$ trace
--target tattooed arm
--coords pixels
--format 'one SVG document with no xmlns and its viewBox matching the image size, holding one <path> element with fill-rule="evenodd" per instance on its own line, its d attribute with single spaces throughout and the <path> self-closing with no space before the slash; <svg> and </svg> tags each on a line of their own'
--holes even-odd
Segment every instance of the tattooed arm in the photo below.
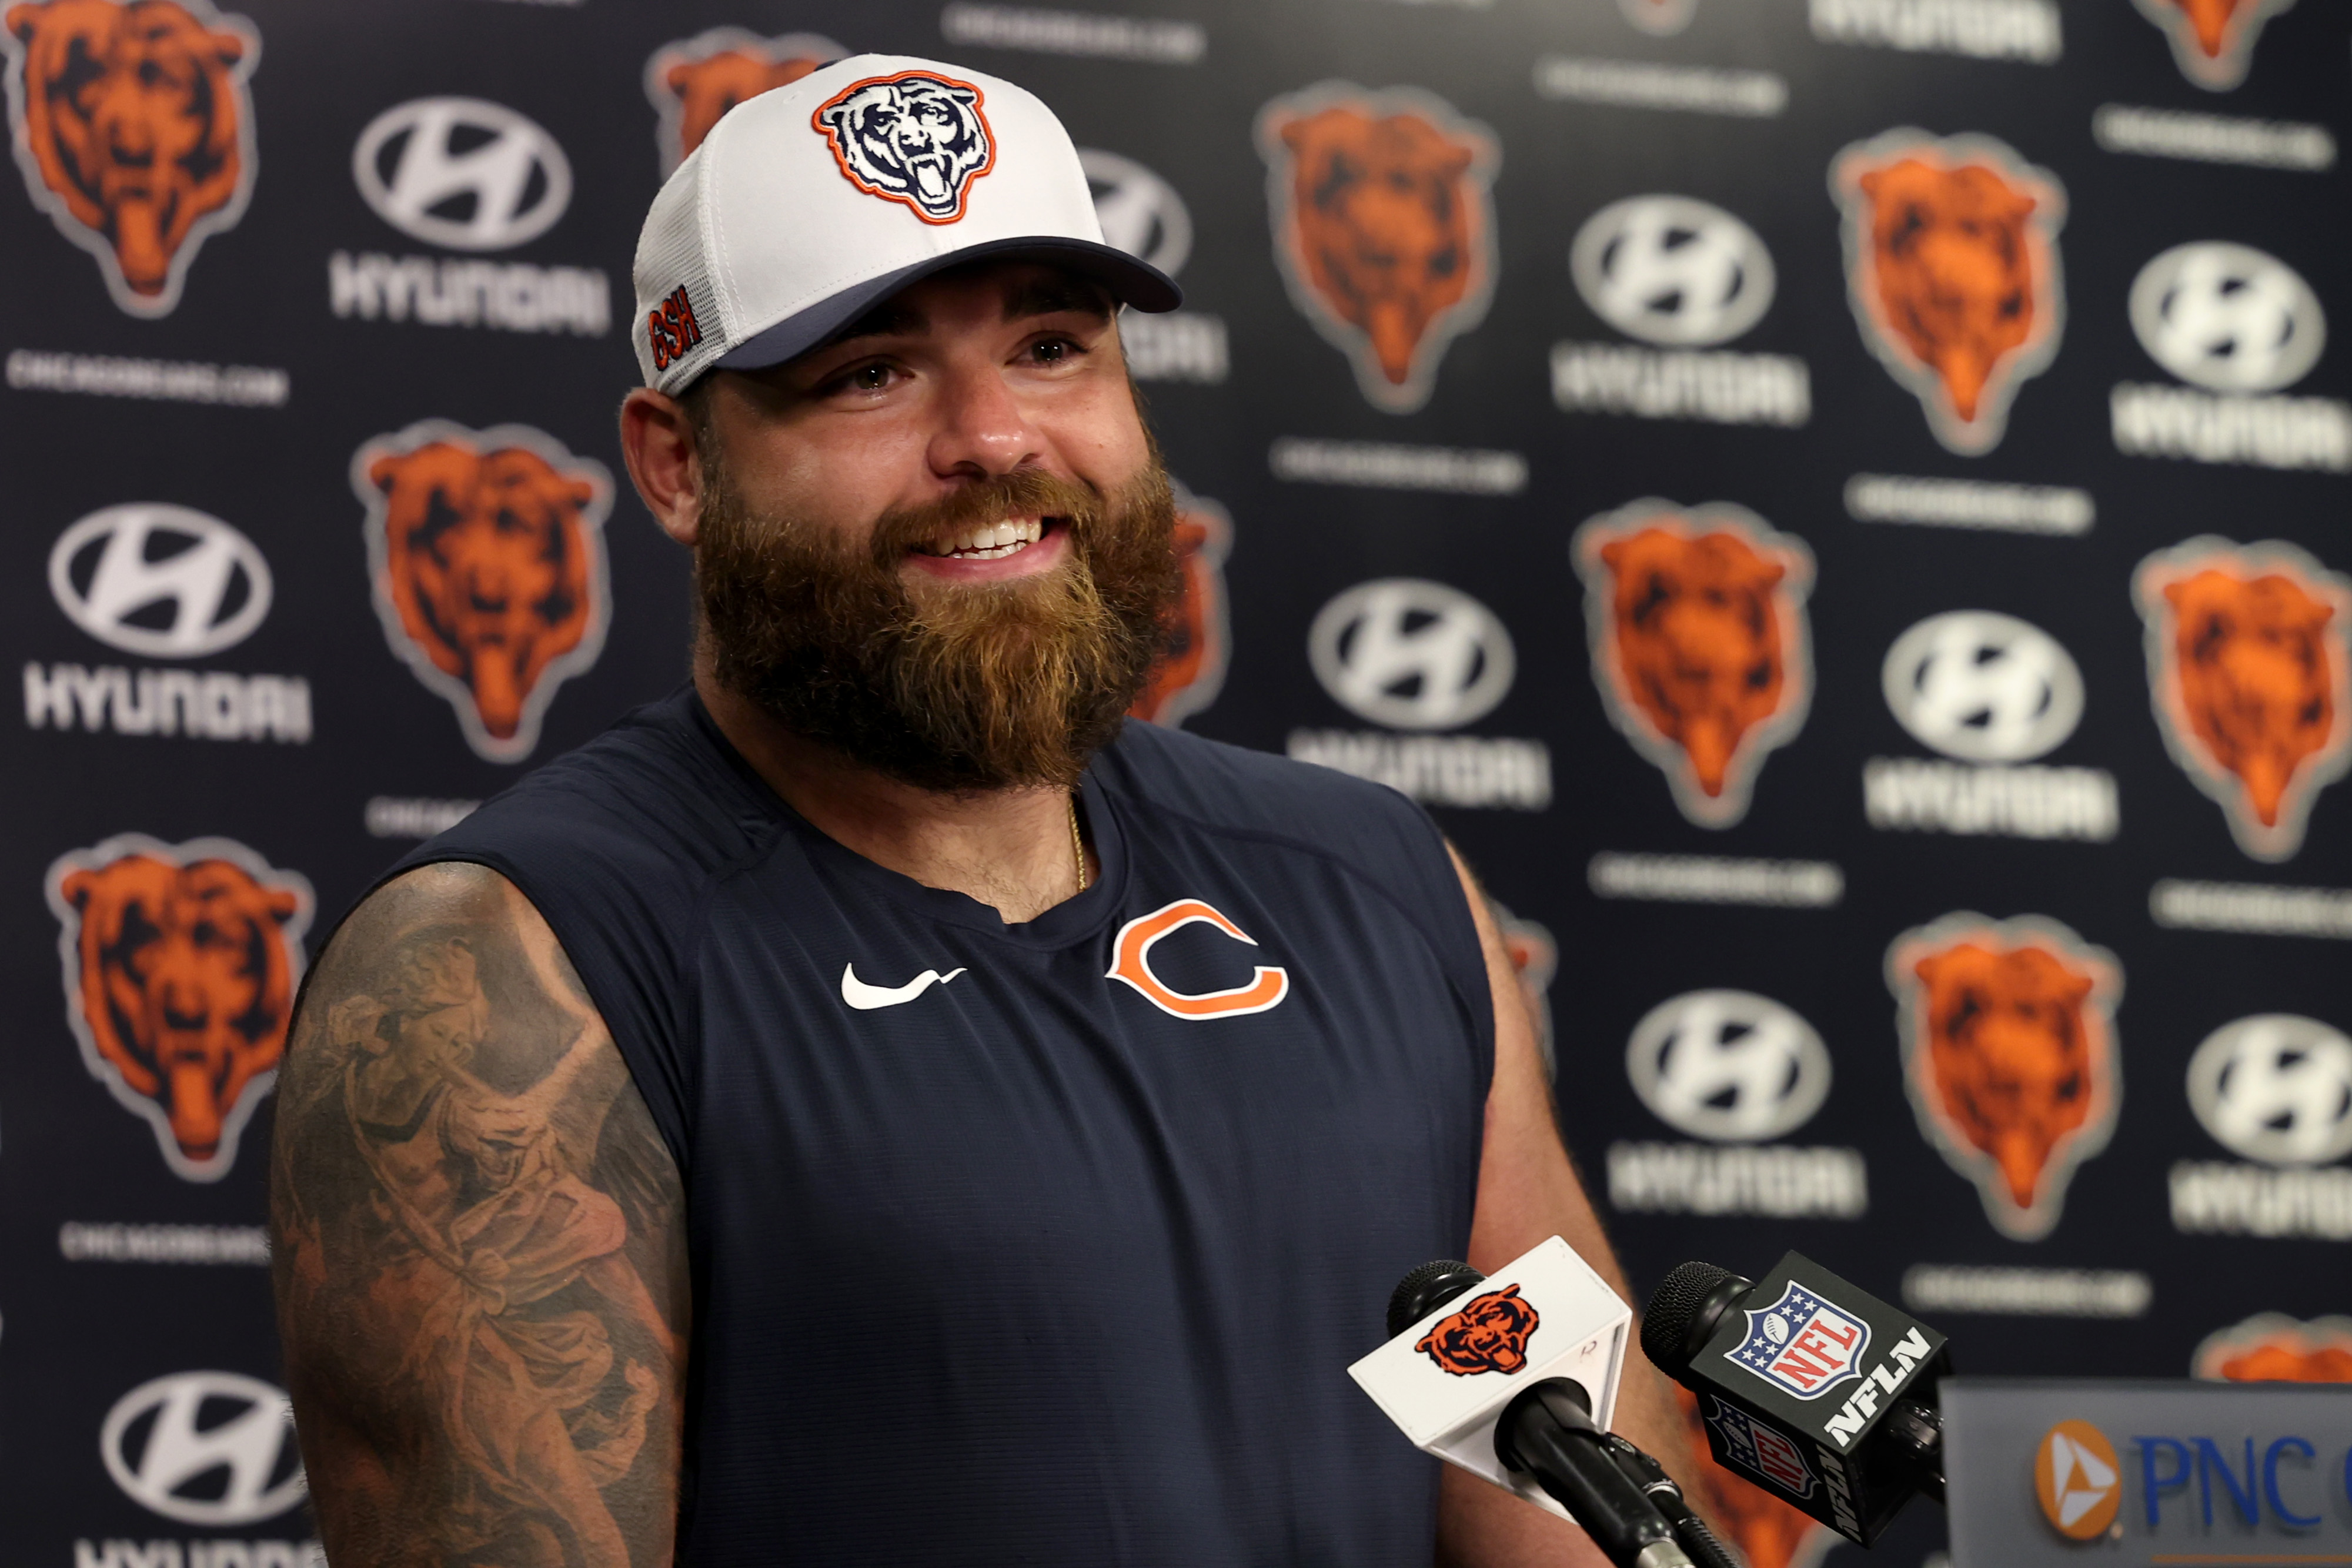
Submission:
<svg viewBox="0 0 2352 1568">
<path fill-rule="evenodd" d="M 450 864 L 415 870 L 375 893 L 336 934 L 310 980 L 279 1083 L 272 1176 L 273 1265 L 288 1375 L 324 1547 L 338 1568 L 434 1568 L 481 1563 L 646 1568 L 672 1560 L 688 1296 L 679 1175 L 610 1036 L 546 923 L 507 880 L 479 866 Z"/>
</svg>

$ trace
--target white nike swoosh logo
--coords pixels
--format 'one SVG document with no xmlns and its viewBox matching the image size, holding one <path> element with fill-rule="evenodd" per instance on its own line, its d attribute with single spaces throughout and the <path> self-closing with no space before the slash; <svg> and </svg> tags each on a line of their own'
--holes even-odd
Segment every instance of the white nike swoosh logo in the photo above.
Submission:
<svg viewBox="0 0 2352 1568">
<path fill-rule="evenodd" d="M 928 969 L 912 980 L 897 988 L 873 986 L 856 977 L 853 963 L 845 966 L 841 981 L 841 994 L 845 1004 L 855 1009 L 868 1010 L 899 1005 L 915 999 L 936 983 L 944 984 L 967 971 L 960 967 L 943 975 L 935 969 Z"/>
</svg>

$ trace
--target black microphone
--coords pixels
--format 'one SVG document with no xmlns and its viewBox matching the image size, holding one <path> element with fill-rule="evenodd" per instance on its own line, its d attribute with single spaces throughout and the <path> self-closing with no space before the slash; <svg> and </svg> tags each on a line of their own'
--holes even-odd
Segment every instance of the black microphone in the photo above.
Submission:
<svg viewBox="0 0 2352 1568">
<path fill-rule="evenodd" d="M 1759 1480 L 1782 1499 L 1858 1544 L 1869 1546 L 1915 1491 L 1943 1500 L 1943 1462 L 1937 1381 L 1952 1374 L 1946 1337 L 1791 1250 L 1759 1283 L 1713 1265 L 1691 1261 L 1674 1270 L 1654 1292 L 1642 1327 L 1641 1345 L 1654 1365 L 1701 1396 L 1710 1451 L 1718 1463 Z"/>
<path fill-rule="evenodd" d="M 1573 1378 L 1549 1377 L 1523 1388 L 1505 1407 L 1495 1427 L 1494 1452 L 1506 1469 L 1532 1477 L 1586 1531 L 1616 1568 L 1732 1568 L 1719 1557 L 1693 1562 L 1672 1522 L 1654 1502 L 1639 1478 L 1622 1465 L 1612 1444 L 1638 1455 L 1640 1450 L 1601 1430 L 1592 1418 L 1591 1395 Z M 1486 1276 L 1465 1262 L 1439 1261 L 1422 1265 L 1404 1277 L 1390 1299 L 1387 1323 L 1391 1339 L 1485 1281 Z"/>
</svg>

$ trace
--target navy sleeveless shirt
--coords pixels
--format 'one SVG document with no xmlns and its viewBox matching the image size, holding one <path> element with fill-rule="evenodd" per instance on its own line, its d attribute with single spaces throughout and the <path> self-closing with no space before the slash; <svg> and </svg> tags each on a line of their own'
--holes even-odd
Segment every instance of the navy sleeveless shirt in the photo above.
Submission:
<svg viewBox="0 0 2352 1568">
<path fill-rule="evenodd" d="M 1403 796 L 1336 772 L 1136 723 L 1093 761 L 1080 796 L 1102 873 L 1085 892 L 1021 925 L 961 894 L 928 888 L 845 849 L 796 817 L 731 748 L 689 687 L 540 770 L 402 862 L 476 862 L 507 875 L 543 915 L 583 978 L 684 1176 L 693 1297 L 678 1563 L 689 1568 L 764 1563 L 1428 1566 L 1434 1542 L 1436 1472 L 1345 1375 L 1380 1340 L 1387 1294 L 1411 1267 L 1467 1248 L 1493 1051 L 1492 998 L 1474 925 L 1437 831 Z"/>
</svg>

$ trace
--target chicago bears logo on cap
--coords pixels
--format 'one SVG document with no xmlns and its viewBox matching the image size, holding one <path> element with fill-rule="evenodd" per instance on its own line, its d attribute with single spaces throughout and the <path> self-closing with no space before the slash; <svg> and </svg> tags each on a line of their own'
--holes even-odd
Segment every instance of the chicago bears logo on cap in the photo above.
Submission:
<svg viewBox="0 0 2352 1568">
<path fill-rule="evenodd" d="M 855 82 L 820 106 L 811 119 L 814 128 L 827 137 L 843 176 L 868 194 L 903 203 L 926 223 L 944 225 L 962 219 L 971 185 L 994 167 L 995 145 L 978 86 L 920 70 Z"/>
<path fill-rule="evenodd" d="M 1413 1348 L 1428 1354 L 1437 1365 L 1451 1375 L 1473 1375 L 1491 1372 L 1513 1375 L 1528 1366 L 1527 1346 L 1540 1320 L 1536 1307 L 1519 1297 L 1519 1285 L 1479 1296 L 1433 1325 Z"/>
</svg>

